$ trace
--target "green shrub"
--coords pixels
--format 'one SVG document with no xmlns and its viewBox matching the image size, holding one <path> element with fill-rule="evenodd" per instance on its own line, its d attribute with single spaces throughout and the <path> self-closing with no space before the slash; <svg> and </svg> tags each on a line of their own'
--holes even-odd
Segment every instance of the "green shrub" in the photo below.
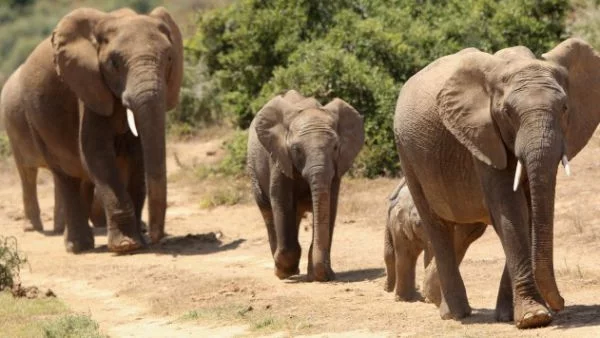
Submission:
<svg viewBox="0 0 600 338">
<path fill-rule="evenodd" d="M 16 237 L 4 237 L 0 236 L 0 292 L 4 289 L 11 289 L 19 280 L 20 268 L 26 264 L 27 260 L 18 249 Z"/>
<path fill-rule="evenodd" d="M 284 90 L 297 89 L 307 95 L 313 95 L 323 102 L 337 96 L 351 103 L 365 116 L 366 145 L 351 171 L 357 175 L 372 176 L 395 173 L 399 170 L 391 129 L 396 97 L 404 81 L 433 60 L 466 47 L 475 47 L 491 52 L 512 45 L 526 45 L 538 55 L 550 49 L 565 36 L 565 17 L 569 5 L 567 0 L 447 0 L 443 1 L 385 0 L 240 0 L 228 6 L 199 15 L 198 32 L 185 43 L 188 58 L 206 65 L 205 75 L 211 82 L 213 109 L 242 128 L 247 128 L 255 113 L 268 99 Z"/>
<path fill-rule="evenodd" d="M 12 154 L 12 150 L 7 135 L 3 133 L 0 133 L 0 159 L 8 157 Z"/>
<path fill-rule="evenodd" d="M 43 328 L 45 338 L 76 338 L 80 337 L 93 338 L 101 338 L 106 336 L 99 333 L 99 325 L 87 315 L 83 314 L 74 314 L 76 315 L 68 314 L 56 320 L 50 321 Z"/>
</svg>

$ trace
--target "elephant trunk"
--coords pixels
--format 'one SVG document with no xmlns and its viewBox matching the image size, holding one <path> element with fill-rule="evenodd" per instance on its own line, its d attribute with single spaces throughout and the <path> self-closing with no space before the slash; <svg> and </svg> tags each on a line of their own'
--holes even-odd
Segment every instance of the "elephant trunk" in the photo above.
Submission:
<svg viewBox="0 0 600 338">
<path fill-rule="evenodd" d="M 157 67 L 141 67 L 132 75 L 135 80 L 130 83 L 135 90 L 126 104 L 132 111 L 138 129 L 143 151 L 143 160 L 148 199 L 149 217 L 149 233 L 152 243 L 157 243 L 164 235 L 164 228 L 166 209 L 167 190 L 166 175 L 166 139 L 165 132 L 166 110 L 166 89 L 165 82 Z"/>
<path fill-rule="evenodd" d="M 313 279 L 317 281 L 325 281 L 333 279 L 330 263 L 330 247 L 332 232 L 330 212 L 331 206 L 331 178 L 324 173 L 318 172 L 311 175 L 310 181 L 313 209 L 313 236 L 311 258 L 312 265 L 308 267 L 312 270 Z"/>
<path fill-rule="evenodd" d="M 532 254 L 532 263 L 534 278 L 543 298 L 554 311 L 562 310 L 565 302 L 559 293 L 555 278 L 553 264 L 553 226 L 556 178 L 558 164 L 563 152 L 562 138 L 553 120 L 537 120 L 532 126 L 536 131 L 531 134 L 535 135 L 527 138 L 526 145 L 523 158 L 528 177 L 531 196 Z"/>
</svg>

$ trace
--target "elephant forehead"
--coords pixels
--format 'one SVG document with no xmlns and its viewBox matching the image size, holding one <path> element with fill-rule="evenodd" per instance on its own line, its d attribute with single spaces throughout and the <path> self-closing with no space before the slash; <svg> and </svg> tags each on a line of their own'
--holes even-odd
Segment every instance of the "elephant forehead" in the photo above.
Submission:
<svg viewBox="0 0 600 338">
<path fill-rule="evenodd" d="M 323 129 L 334 130 L 337 126 L 337 119 L 330 113 L 324 110 L 318 109 L 307 109 L 300 112 L 295 119 L 291 122 L 290 127 L 291 131 L 299 133 L 305 130 L 310 129 Z"/>
<path fill-rule="evenodd" d="M 154 41 L 159 40 L 165 35 L 160 32 L 167 30 L 162 22 L 155 18 L 143 15 L 137 15 L 133 16 L 113 17 L 101 23 L 97 29 L 100 34 L 127 42 L 138 40 L 147 40 Z"/>
</svg>

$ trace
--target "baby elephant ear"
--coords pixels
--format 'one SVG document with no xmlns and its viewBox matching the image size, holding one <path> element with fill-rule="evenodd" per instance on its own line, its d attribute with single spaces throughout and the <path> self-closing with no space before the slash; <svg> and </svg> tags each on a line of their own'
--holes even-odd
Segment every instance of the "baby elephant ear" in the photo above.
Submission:
<svg viewBox="0 0 600 338">
<path fill-rule="evenodd" d="M 352 165 L 355 158 L 363 147 L 365 139 L 364 132 L 363 117 L 350 105 L 342 99 L 336 98 L 330 102 L 323 108 L 338 116 L 338 125 L 337 129 L 339 140 L 339 156 L 337 166 L 337 175 L 340 177 L 349 170 Z"/>
<path fill-rule="evenodd" d="M 462 145 L 466 147 L 477 159 L 498 169 L 504 169 L 507 164 L 507 157 L 505 147 L 491 114 L 491 96 L 489 92 L 485 74 L 500 63 L 500 59 L 482 52 L 476 52 L 463 55 L 459 65 L 452 75 L 445 83 L 437 97 L 438 111 L 444 125 Z"/>
<path fill-rule="evenodd" d="M 265 149 L 269 152 L 272 159 L 280 170 L 288 177 L 293 178 L 293 167 L 286 141 L 286 135 L 288 131 L 290 121 L 296 113 L 294 107 L 286 100 L 281 96 L 277 96 L 266 104 L 257 114 L 254 120 L 254 127 L 259 140 Z"/>
</svg>

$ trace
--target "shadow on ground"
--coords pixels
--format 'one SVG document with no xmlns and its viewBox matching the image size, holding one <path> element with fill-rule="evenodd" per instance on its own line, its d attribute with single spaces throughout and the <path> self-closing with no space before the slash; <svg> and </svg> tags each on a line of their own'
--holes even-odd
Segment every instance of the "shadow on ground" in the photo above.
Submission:
<svg viewBox="0 0 600 338">
<path fill-rule="evenodd" d="M 366 269 L 353 270 L 338 272 L 336 272 L 336 277 L 335 282 L 355 282 L 375 280 L 376 279 L 384 276 L 386 271 L 382 268 L 368 268 Z M 300 274 L 289 277 L 285 282 L 292 283 L 296 283 L 307 282 L 308 278 L 306 274 Z"/>
<path fill-rule="evenodd" d="M 566 329 L 578 327 L 593 326 L 600 325 L 600 304 L 595 304 L 591 305 L 574 305 L 566 306 L 564 310 L 554 315 L 554 321 L 551 325 L 555 326 L 559 329 Z"/>
<path fill-rule="evenodd" d="M 153 245 L 149 245 L 139 250 L 122 255 L 154 254 L 178 256 L 179 255 L 202 255 L 237 249 L 241 243 L 245 243 L 246 239 L 237 239 L 229 241 L 224 241 L 220 233 L 209 232 L 201 234 L 190 234 L 178 236 L 167 236 L 158 243 Z M 109 253 L 107 245 L 100 245 L 85 253 Z M 150 241 L 146 239 L 148 243 Z"/>
</svg>

